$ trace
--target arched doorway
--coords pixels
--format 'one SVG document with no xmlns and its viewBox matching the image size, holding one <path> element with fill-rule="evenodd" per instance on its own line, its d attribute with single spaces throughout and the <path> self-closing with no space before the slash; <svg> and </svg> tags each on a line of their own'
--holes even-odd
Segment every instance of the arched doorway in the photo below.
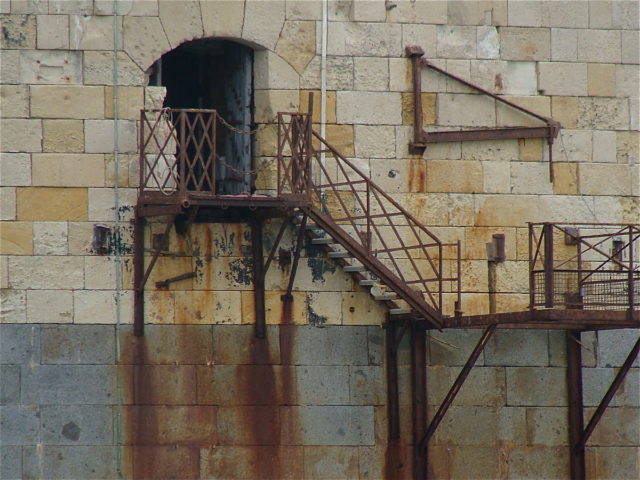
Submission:
<svg viewBox="0 0 640 480">
<path fill-rule="evenodd" d="M 215 190 L 217 194 L 236 194 L 252 191 L 251 176 L 245 173 L 251 170 L 252 162 L 252 146 L 251 135 L 237 133 L 234 129 L 246 131 L 251 129 L 253 121 L 253 50 L 246 46 L 229 40 L 209 39 L 201 39 L 185 43 L 165 54 L 152 65 L 149 85 L 166 86 L 167 92 L 163 107 L 179 109 L 215 109 L 232 128 L 220 128 L 217 133 L 215 143 L 219 158 L 216 162 L 216 175 Z"/>
</svg>

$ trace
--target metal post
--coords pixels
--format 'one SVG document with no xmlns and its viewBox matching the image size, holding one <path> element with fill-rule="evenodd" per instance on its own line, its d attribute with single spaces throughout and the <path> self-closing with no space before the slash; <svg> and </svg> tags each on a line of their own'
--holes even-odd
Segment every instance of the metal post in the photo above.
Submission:
<svg viewBox="0 0 640 480">
<path fill-rule="evenodd" d="M 414 136 L 412 144 L 410 146 L 411 153 L 422 153 L 424 150 L 424 144 L 423 121 L 422 116 L 423 114 L 421 90 L 421 58 L 425 52 L 419 47 L 416 46 L 406 47 L 406 54 L 411 58 L 412 66 L 413 87 L 414 119 Z"/>
<path fill-rule="evenodd" d="M 257 338 L 265 338 L 266 332 L 265 287 L 263 249 L 262 220 L 254 217 L 251 222 L 252 253 L 253 257 L 253 272 L 254 294 L 255 322 L 255 333 Z"/>
<path fill-rule="evenodd" d="M 585 455 L 584 445 L 579 444 L 584 429 L 583 412 L 582 364 L 580 339 L 581 335 L 580 332 L 568 331 L 566 335 L 567 361 L 568 410 L 570 454 L 570 466 L 571 478 L 574 480 L 585 480 L 586 476 Z"/>
<path fill-rule="evenodd" d="M 424 435 L 427 421 L 426 382 L 426 334 L 424 329 L 414 322 L 412 325 L 411 338 L 411 347 L 412 361 L 411 365 L 412 383 L 412 405 L 413 427 L 413 476 L 414 480 L 427 480 L 427 448 L 421 449 L 419 444 Z"/>
<path fill-rule="evenodd" d="M 136 207 L 134 214 L 134 266 L 133 264 L 134 272 L 134 336 L 143 336 L 144 332 L 144 285 L 141 283 L 144 275 L 144 229 L 145 219 L 139 213 L 139 207 Z"/>
<path fill-rule="evenodd" d="M 554 304 L 554 296 L 553 267 L 554 263 L 553 252 L 554 245 L 553 244 L 553 224 L 544 224 L 543 228 L 544 242 L 544 270 L 545 292 L 545 308 L 553 308 Z"/>
<path fill-rule="evenodd" d="M 534 261 L 535 255 L 533 251 L 534 241 L 534 233 L 535 231 L 533 223 L 529 223 L 529 234 L 528 238 L 529 258 L 529 310 L 533 310 L 535 306 L 535 286 L 534 267 L 535 269 Z"/>
<path fill-rule="evenodd" d="M 628 283 L 629 318 L 631 320 L 633 317 L 633 312 L 635 308 L 634 301 L 635 303 L 635 280 L 634 276 L 635 272 L 634 267 L 634 254 L 633 245 L 634 241 L 633 234 L 633 225 L 629 225 L 629 233 L 628 240 L 629 244 Z"/>
<path fill-rule="evenodd" d="M 396 323 L 390 320 L 387 313 L 386 334 L 386 359 L 387 381 L 388 405 L 388 436 L 390 440 L 399 439 L 400 435 L 399 408 L 398 367 L 397 360 L 396 328 Z"/>
</svg>

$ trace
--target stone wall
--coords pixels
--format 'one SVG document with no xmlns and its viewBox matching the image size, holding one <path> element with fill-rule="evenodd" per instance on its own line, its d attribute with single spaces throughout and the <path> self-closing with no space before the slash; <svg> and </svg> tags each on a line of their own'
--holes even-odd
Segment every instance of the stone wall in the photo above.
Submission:
<svg viewBox="0 0 640 480">
<path fill-rule="evenodd" d="M 136 201 L 139 108 L 162 105 L 164 90 L 147 86 L 146 69 L 164 53 L 188 40 L 210 37 L 232 38 L 255 47 L 256 164 L 271 163 L 257 180 L 258 190 L 269 193 L 274 189 L 273 158 L 276 152 L 275 112 L 306 109 L 309 93 L 314 93 L 315 121 L 320 120 L 321 4 L 315 1 L 0 0 L 0 151 L 0 255 L 1 321 L 3 376 L 2 478 L 64 476 L 111 478 L 119 467 L 125 476 L 133 474 L 127 429 L 138 418 L 170 418 L 180 428 L 198 414 L 217 430 L 137 432 L 163 445 L 179 442 L 187 464 L 199 454 L 202 476 L 213 475 L 214 464 L 230 477 L 253 478 L 254 470 L 238 471 L 220 459 L 244 455 L 253 431 L 223 447 L 217 436 L 220 425 L 244 415 L 242 386 L 213 410 L 189 399 L 183 405 L 197 405 L 178 412 L 169 398 L 132 415 L 134 401 L 116 386 L 132 370 L 134 347 L 126 340 L 132 319 L 131 215 Z M 469 315 L 489 312 L 486 244 L 496 232 L 505 234 L 507 260 L 496 268 L 497 311 L 518 311 L 528 307 L 527 222 L 637 222 L 640 217 L 639 68 L 638 3 L 633 1 L 395 1 L 387 11 L 384 0 L 329 1 L 327 60 L 327 139 L 445 241 L 462 240 L 463 310 Z M 567 476 L 564 337 L 558 332 L 514 332 L 497 333 L 433 442 L 432 467 L 439 478 L 506 478 Z M 249 342 L 253 311 L 247 226 L 240 224 L 195 224 L 186 237 L 171 234 L 169 255 L 161 257 L 151 276 L 146 296 L 147 347 L 152 347 L 156 330 L 169 338 L 218 329 L 233 349 L 236 341 Z M 308 478 L 383 478 L 384 474 L 384 383 L 380 360 L 339 358 L 327 365 L 321 351 L 311 347 L 296 361 L 273 357 L 273 382 L 280 382 L 282 369 L 293 371 L 293 400 L 277 398 L 273 405 L 295 405 L 314 426 L 327 401 L 342 423 L 359 431 L 367 442 L 346 447 L 331 431 L 319 443 L 306 444 L 302 428 L 284 456 L 298 455 Z M 550 179 L 547 145 L 537 139 L 433 144 L 421 156 L 409 154 L 413 117 L 411 69 L 403 47 L 419 44 L 433 63 L 563 124 L 553 148 L 553 183 Z M 386 312 L 336 264 L 307 245 L 296 277 L 292 315 L 284 312 L 280 298 L 289 274 L 294 230 L 289 229 L 265 283 L 270 343 L 294 329 L 340 339 L 339 331 L 354 342 L 326 355 L 346 355 L 366 332 L 378 332 Z M 589 469 L 592 478 L 633 478 L 638 473 L 638 371 L 635 367 L 589 444 Z M 427 69 L 422 74 L 424 122 L 427 129 L 533 125 L 530 119 Z M 588 335 L 584 346 L 586 403 L 595 406 L 635 337 L 631 330 Z M 429 401 L 433 407 L 446 391 L 478 333 L 450 331 L 431 335 L 428 379 Z M 95 224 L 109 226 L 119 237 L 108 255 L 98 255 L 91 244 Z M 159 360 L 181 386 L 199 370 L 211 367 L 202 357 L 187 369 Z M 260 368 L 235 367 L 248 361 L 220 359 L 229 378 L 260 378 Z M 155 281 L 196 270 L 197 277 L 155 290 Z M 313 374 L 332 379 L 326 390 L 305 390 Z M 271 247 L 280 224 L 275 220 L 265 226 L 265 248 Z M 89 443 L 80 445 L 74 438 L 80 421 L 92 432 Z M 252 465 L 268 464 L 273 446 L 266 445 Z M 147 246 L 164 227 L 153 222 L 146 231 Z M 403 408 L 403 438 L 410 439 L 409 414 Z M 403 405 L 409 405 L 407 372 L 403 369 Z M 221 447 L 209 451 L 198 442 L 205 437 Z M 375 372 L 360 385 L 358 368 Z M 349 423 L 349 409 L 357 407 L 359 421 Z M 122 336 L 120 355 L 116 352 L 116 332 Z M 350 388 L 366 390 L 355 401 Z M 215 332 L 207 349 L 215 353 Z"/>
</svg>

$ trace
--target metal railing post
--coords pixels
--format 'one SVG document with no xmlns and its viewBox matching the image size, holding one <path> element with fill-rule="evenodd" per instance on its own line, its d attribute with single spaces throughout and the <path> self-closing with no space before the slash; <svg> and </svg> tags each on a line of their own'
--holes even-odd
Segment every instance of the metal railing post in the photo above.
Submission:
<svg viewBox="0 0 640 480">
<path fill-rule="evenodd" d="M 552 224 L 545 223 L 543 227 L 544 243 L 544 271 L 545 293 L 545 308 L 553 308 L 554 304 L 554 290 L 553 267 L 554 263 L 553 252 L 554 245 L 553 244 L 553 231 L 554 225 Z"/>
</svg>

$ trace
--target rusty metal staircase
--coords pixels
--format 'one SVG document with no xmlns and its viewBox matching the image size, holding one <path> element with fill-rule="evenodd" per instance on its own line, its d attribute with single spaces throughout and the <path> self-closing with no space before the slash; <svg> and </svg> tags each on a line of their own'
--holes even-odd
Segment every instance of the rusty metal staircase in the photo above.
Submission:
<svg viewBox="0 0 640 480">
<path fill-rule="evenodd" d="M 425 320 L 431 328 L 441 328 L 443 324 L 445 294 L 455 305 L 451 312 L 460 313 L 460 254 L 459 243 L 447 244 L 441 241 L 395 199 L 372 181 L 364 171 L 342 155 L 312 128 L 310 113 L 280 113 L 278 119 L 278 198 L 300 201 L 299 215 L 293 221 L 300 225 L 297 259 L 304 235 L 311 243 L 321 246 L 329 257 L 338 260 L 345 271 L 352 274 L 360 286 L 371 288 L 373 298 L 385 303 L 391 315 Z"/>
</svg>

